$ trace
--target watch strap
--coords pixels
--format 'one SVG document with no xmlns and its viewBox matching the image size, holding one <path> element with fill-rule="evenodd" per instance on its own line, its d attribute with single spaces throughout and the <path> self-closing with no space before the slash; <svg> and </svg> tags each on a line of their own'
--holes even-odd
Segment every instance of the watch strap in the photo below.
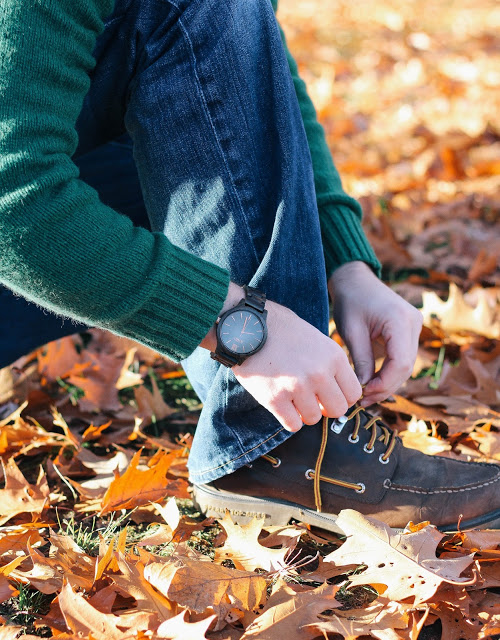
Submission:
<svg viewBox="0 0 500 640">
<path fill-rule="evenodd" d="M 265 307 L 266 299 L 266 295 L 260 291 L 254 288 L 244 284 L 243 288 L 245 292 L 245 305 L 250 307 L 263 314 Z"/>
</svg>

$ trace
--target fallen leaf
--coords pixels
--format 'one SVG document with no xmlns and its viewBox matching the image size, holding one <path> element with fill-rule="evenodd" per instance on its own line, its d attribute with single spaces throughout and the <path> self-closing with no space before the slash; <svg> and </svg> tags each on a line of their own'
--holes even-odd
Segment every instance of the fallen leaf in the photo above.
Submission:
<svg viewBox="0 0 500 640">
<path fill-rule="evenodd" d="M 174 451 L 163 454 L 154 467 L 143 470 L 138 469 L 141 455 L 141 451 L 137 451 L 126 470 L 121 477 L 116 470 L 113 479 L 102 500 L 101 515 L 120 509 L 129 509 L 152 502 L 157 502 L 168 495 L 168 487 L 171 481 L 166 476 L 171 463 L 177 457 L 182 454 L 182 451 Z"/>
<path fill-rule="evenodd" d="M 216 618 L 216 616 L 209 616 L 209 617 L 194 623 L 190 623 L 186 621 L 186 611 L 184 610 L 176 616 L 162 623 L 158 628 L 155 634 L 154 638 L 165 638 L 169 640 L 202 640 L 206 639 L 206 633 L 210 625 Z"/>
<path fill-rule="evenodd" d="M 280 578 L 274 587 L 271 595 L 262 613 L 247 628 L 241 639 L 275 640 L 279 638 L 286 638 L 286 640 L 301 640 L 305 638 L 313 638 L 316 634 L 306 629 L 307 625 L 319 622 L 318 617 L 323 611 L 339 607 L 340 603 L 335 599 L 335 595 L 340 587 L 326 584 L 317 588 L 297 593 Z"/>
<path fill-rule="evenodd" d="M 28 483 L 12 458 L 9 458 L 6 464 L 2 459 L 2 465 L 5 481 L 5 488 L 0 490 L 0 526 L 15 516 L 21 514 L 28 513 L 40 515 L 44 509 L 48 504 L 49 490 L 48 483 L 42 468 L 41 467 L 36 485 L 32 485 Z"/>
<path fill-rule="evenodd" d="M 325 619 L 307 626 L 308 631 L 324 633 L 339 634 L 346 640 L 354 640 L 362 636 L 371 636 L 381 640 L 402 640 L 403 636 L 396 631 L 407 629 L 409 622 L 409 616 L 399 602 L 394 602 L 386 598 L 379 597 L 375 602 L 362 609 L 350 609 L 346 611 L 335 611 Z"/>
<path fill-rule="evenodd" d="M 266 600 L 266 580 L 258 574 L 231 569 L 214 564 L 208 560 L 195 559 L 176 555 L 162 562 L 153 562 L 145 567 L 144 576 L 147 581 L 172 601 L 195 612 L 202 613 L 211 608 L 218 617 L 219 621 L 223 621 L 232 608 L 236 608 L 242 611 L 258 611 L 258 607 Z"/>
<path fill-rule="evenodd" d="M 286 546 L 279 549 L 271 549 L 259 543 L 258 538 L 264 525 L 264 519 L 254 519 L 246 525 L 238 525 L 233 522 L 230 516 L 227 512 L 223 519 L 218 521 L 228 534 L 223 546 L 215 549 L 215 556 L 214 561 L 220 563 L 227 559 L 231 560 L 238 569 L 252 571 L 258 568 L 273 571 L 281 569 L 286 565 L 285 558 L 297 544 L 297 538 L 288 538 Z"/>
<path fill-rule="evenodd" d="M 387 525 L 373 518 L 366 517 L 353 510 L 342 510 L 339 515 L 338 524 L 348 537 L 344 544 L 325 558 L 325 562 L 332 562 L 337 566 L 357 564 L 368 566 L 363 573 L 348 577 L 352 585 L 373 584 L 386 585 L 387 589 L 383 593 L 384 597 L 394 600 L 413 598 L 415 605 L 424 602 L 432 597 L 438 587 L 444 582 L 459 585 L 475 583 L 469 578 L 460 578 L 461 573 L 473 563 L 473 556 L 469 555 L 441 560 L 436 557 L 436 548 L 443 536 L 434 526 L 428 526 L 414 533 L 401 534 L 396 532 Z"/>
</svg>

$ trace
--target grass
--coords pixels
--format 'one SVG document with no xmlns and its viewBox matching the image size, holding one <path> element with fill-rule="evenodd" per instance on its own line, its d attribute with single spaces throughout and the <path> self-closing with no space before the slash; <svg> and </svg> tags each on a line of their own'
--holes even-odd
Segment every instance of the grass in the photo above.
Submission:
<svg viewBox="0 0 500 640">
<path fill-rule="evenodd" d="M 6 625 L 21 626 L 23 627 L 22 635 L 28 634 L 35 635 L 42 637 L 50 637 L 52 634 L 48 627 L 35 628 L 35 623 L 37 618 L 37 614 L 43 614 L 47 613 L 54 596 L 44 594 L 37 590 L 23 584 L 16 585 L 20 593 L 15 597 L 11 598 L 0 605 L 0 614 L 6 619 Z"/>
</svg>

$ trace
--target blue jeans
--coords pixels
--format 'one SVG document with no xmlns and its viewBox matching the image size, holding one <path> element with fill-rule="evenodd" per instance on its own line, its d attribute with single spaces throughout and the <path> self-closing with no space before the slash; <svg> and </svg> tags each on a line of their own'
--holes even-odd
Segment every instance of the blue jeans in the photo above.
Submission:
<svg viewBox="0 0 500 640">
<path fill-rule="evenodd" d="M 326 333 L 328 324 L 328 302 L 325 271 L 310 155 L 298 105 L 274 13 L 269 0 L 118 0 L 113 14 L 108 19 L 95 49 L 96 65 L 78 122 L 79 146 L 74 158 L 81 171 L 81 177 L 98 191 L 102 200 L 140 224 L 165 233 L 172 243 L 228 269 L 234 282 L 253 285 Z M 181 364 L 204 405 L 189 458 L 190 479 L 195 482 L 207 482 L 231 472 L 278 446 L 291 435 L 238 384 L 231 370 L 212 361 L 207 351 L 199 347 Z M 56 318 L 2 289 L 0 327 L 0 367 L 45 342 L 79 330 L 76 324 Z"/>
</svg>

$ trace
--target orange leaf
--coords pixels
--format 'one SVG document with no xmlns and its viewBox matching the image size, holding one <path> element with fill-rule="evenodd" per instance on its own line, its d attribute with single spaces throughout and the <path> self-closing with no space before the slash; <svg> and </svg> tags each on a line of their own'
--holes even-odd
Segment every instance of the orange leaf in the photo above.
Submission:
<svg viewBox="0 0 500 640">
<path fill-rule="evenodd" d="M 182 451 L 174 451 L 164 454 L 154 467 L 141 470 L 137 469 L 141 455 L 141 451 L 137 451 L 125 472 L 121 477 L 116 471 L 115 476 L 102 500 L 101 515 L 120 509 L 130 509 L 137 506 L 160 501 L 168 494 L 168 486 L 171 481 L 165 476 L 174 458 L 182 454 Z"/>
</svg>

